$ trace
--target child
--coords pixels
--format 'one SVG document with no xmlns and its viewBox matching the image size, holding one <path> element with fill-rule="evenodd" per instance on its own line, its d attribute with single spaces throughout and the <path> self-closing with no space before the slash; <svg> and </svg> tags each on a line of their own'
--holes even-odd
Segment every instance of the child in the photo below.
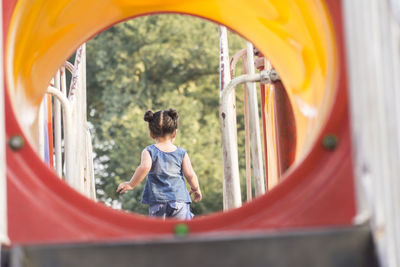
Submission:
<svg viewBox="0 0 400 267">
<path fill-rule="evenodd" d="M 178 125 L 178 112 L 174 109 L 169 109 L 156 112 L 147 111 L 144 116 L 144 120 L 148 122 L 151 138 L 155 139 L 156 143 L 146 147 L 142 152 L 141 157 L 141 162 L 129 182 L 124 182 L 119 185 L 116 191 L 122 193 L 128 190 L 132 190 L 148 175 L 144 190 L 142 197 L 142 203 L 149 205 L 149 215 L 166 218 L 167 217 L 184 220 L 187 219 L 192 219 L 193 215 L 190 211 L 190 206 L 191 200 L 190 195 L 194 194 L 193 200 L 196 202 L 200 201 L 202 197 L 197 177 L 193 169 L 188 155 L 184 149 L 173 144 L 176 137 Z M 190 193 L 187 191 L 185 183 L 184 175 L 191 187 Z"/>
</svg>

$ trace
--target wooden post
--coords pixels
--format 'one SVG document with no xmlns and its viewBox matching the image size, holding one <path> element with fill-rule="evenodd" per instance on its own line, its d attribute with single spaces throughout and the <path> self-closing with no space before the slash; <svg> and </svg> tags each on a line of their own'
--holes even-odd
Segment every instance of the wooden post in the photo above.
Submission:
<svg viewBox="0 0 400 267">
<path fill-rule="evenodd" d="M 385 267 L 391 267 L 400 266 L 400 163 L 400 37 L 399 19 L 397 21 L 393 10 L 399 10 L 399 3 L 394 1 L 365 0 L 342 1 L 345 26 L 348 63 L 352 135 L 354 150 L 358 213 L 355 222 L 360 223 L 370 219 L 381 265 Z"/>
<path fill-rule="evenodd" d="M 242 205 L 241 198 L 240 184 L 238 160 L 237 143 L 236 109 L 235 100 L 235 95 L 231 94 L 227 104 L 227 110 L 220 113 L 222 144 L 223 172 L 223 204 L 224 210 L 228 210 Z M 219 27 L 220 35 L 220 95 L 222 98 L 222 93 L 230 81 L 231 79 L 230 75 L 227 31 L 226 27 L 221 26 Z"/>
<path fill-rule="evenodd" d="M 251 149 L 255 189 L 255 196 L 259 196 L 265 193 L 265 187 L 263 166 L 262 151 L 259 118 L 258 105 L 256 83 L 248 83 L 246 87 L 247 87 L 247 92 L 249 103 L 249 118 L 251 142 Z M 249 42 L 246 43 L 247 55 L 247 70 L 250 75 L 255 73 L 254 58 L 253 45 Z"/>
</svg>

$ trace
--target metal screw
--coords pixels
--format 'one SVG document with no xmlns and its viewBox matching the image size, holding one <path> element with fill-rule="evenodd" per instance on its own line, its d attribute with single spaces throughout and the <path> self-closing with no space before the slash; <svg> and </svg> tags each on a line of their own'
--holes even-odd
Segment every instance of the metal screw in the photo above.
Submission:
<svg viewBox="0 0 400 267">
<path fill-rule="evenodd" d="M 337 147 L 338 141 L 337 137 L 333 134 L 328 134 L 324 136 L 323 141 L 323 145 L 325 149 L 329 150 L 333 150 Z"/>
<path fill-rule="evenodd" d="M 175 235 L 180 237 L 184 237 L 185 236 L 189 233 L 189 229 L 187 225 L 183 223 L 178 223 L 180 224 L 175 225 L 174 230 Z"/>
<path fill-rule="evenodd" d="M 262 70 L 260 73 L 261 77 L 260 82 L 263 84 L 267 84 L 271 83 L 270 74 L 270 72 L 266 70 Z"/>
<path fill-rule="evenodd" d="M 270 69 L 270 79 L 273 83 L 274 82 L 278 80 L 280 80 L 279 74 L 275 71 L 277 70 L 272 69 L 271 71 Z"/>
<path fill-rule="evenodd" d="M 260 72 L 261 77 L 260 82 L 263 84 L 269 84 L 276 81 L 280 80 L 279 74 L 275 71 L 277 70 L 271 69 L 273 70 L 264 70 Z"/>
<path fill-rule="evenodd" d="M 9 139 L 8 144 L 12 150 L 16 151 L 22 148 L 23 147 L 25 142 L 23 137 L 19 135 L 14 135 Z"/>
</svg>

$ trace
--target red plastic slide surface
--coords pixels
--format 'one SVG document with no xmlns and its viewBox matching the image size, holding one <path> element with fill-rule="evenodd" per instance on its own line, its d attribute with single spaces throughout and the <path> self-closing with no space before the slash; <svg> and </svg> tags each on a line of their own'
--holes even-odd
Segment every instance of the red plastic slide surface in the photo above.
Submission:
<svg viewBox="0 0 400 267">
<path fill-rule="evenodd" d="M 200 234 L 212 232 L 227 234 L 238 232 L 334 225 L 338 226 L 351 224 L 355 213 L 353 174 L 347 100 L 347 84 L 340 1 L 330 0 L 326 3 L 333 20 L 333 24 L 337 39 L 339 52 L 339 79 L 337 85 L 337 95 L 332 111 L 327 122 L 310 153 L 299 166 L 291 170 L 280 184 L 267 194 L 236 210 L 198 218 L 192 221 L 185 222 L 188 226 L 191 234 Z M 16 152 L 7 146 L 7 180 L 9 236 L 12 243 L 36 243 L 97 241 L 112 240 L 135 240 L 173 237 L 173 230 L 177 223 L 176 221 L 161 221 L 141 216 L 113 210 L 90 200 L 81 195 L 68 186 L 46 167 L 28 144 Z M 6 93 L 6 134 L 8 139 L 14 135 L 23 135 L 11 107 L 7 92 Z M 9 22 L 16 0 L 3 1 L 4 37 L 6 36 Z M 323 148 L 322 141 L 325 134 L 334 134 L 338 140 L 338 145 L 333 151 Z"/>
</svg>

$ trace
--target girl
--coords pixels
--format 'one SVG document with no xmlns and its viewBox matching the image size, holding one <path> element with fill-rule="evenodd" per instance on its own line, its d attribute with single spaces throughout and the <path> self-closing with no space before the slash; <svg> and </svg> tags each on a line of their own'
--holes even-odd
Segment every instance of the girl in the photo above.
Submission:
<svg viewBox="0 0 400 267">
<path fill-rule="evenodd" d="M 174 109 L 169 109 L 156 112 L 147 111 L 144 116 L 144 120 L 149 123 L 149 130 L 151 138 L 157 142 L 147 147 L 142 151 L 140 164 L 134 173 L 130 181 L 124 182 L 119 185 L 116 191 L 120 193 L 133 189 L 148 175 L 144 190 L 142 197 L 142 203 L 149 205 L 149 216 L 165 217 L 170 217 L 183 220 L 192 218 L 193 214 L 190 212 L 191 194 L 194 194 L 193 200 L 196 202 L 200 201 L 202 197 L 197 177 L 193 169 L 188 155 L 184 149 L 173 144 L 176 137 L 178 125 L 178 112 Z M 190 193 L 187 190 L 185 184 L 184 175 L 191 187 Z"/>
</svg>

